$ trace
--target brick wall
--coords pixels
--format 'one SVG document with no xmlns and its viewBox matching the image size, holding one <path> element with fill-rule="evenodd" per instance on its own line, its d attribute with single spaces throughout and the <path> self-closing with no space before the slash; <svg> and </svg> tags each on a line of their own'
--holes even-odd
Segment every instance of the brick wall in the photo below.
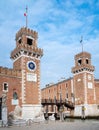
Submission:
<svg viewBox="0 0 99 130">
<path fill-rule="evenodd" d="M 22 99 L 21 94 L 21 78 L 19 77 L 17 77 L 5 75 L 4 76 L 0 75 L 0 90 L 2 94 L 3 92 L 3 83 L 7 83 L 8 84 L 7 99 L 7 103 L 8 113 L 14 110 L 15 106 L 16 105 L 12 105 L 13 93 L 14 91 L 17 92 L 18 96 L 19 103 L 20 107 L 22 104 L 21 99 L 22 101 L 21 97 Z"/>
<path fill-rule="evenodd" d="M 48 98 L 53 99 L 56 97 L 56 99 L 60 100 L 60 95 L 63 100 L 67 98 L 69 99 L 67 100 L 71 100 L 72 98 L 72 96 L 71 83 L 72 77 L 71 79 L 65 80 L 56 84 L 51 85 L 47 85 L 45 89 L 44 87 L 41 92 L 42 94 L 42 99 L 50 99 Z"/>
</svg>

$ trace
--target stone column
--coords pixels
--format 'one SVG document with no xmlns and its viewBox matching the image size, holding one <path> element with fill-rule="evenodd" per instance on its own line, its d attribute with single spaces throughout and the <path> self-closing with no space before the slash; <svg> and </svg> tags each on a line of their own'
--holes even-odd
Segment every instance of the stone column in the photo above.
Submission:
<svg viewBox="0 0 99 130">
<path fill-rule="evenodd" d="M 7 118 L 7 107 L 6 103 L 7 95 L 8 94 L 4 93 L 2 95 L 2 118 L 3 126 L 7 126 L 8 119 Z"/>
</svg>

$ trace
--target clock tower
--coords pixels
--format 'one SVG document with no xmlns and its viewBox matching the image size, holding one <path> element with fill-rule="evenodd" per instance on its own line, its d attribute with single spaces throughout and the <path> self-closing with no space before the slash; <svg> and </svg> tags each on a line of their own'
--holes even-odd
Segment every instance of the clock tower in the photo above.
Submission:
<svg viewBox="0 0 99 130">
<path fill-rule="evenodd" d="M 23 26 L 16 34 L 16 45 L 15 49 L 11 52 L 11 59 L 13 59 L 13 69 L 18 70 L 20 70 L 22 75 L 21 86 L 21 97 L 20 97 L 22 101 L 22 117 L 25 118 L 31 118 L 35 117 L 36 113 L 37 115 L 41 109 L 41 100 L 40 83 L 40 60 L 43 55 L 43 50 L 39 48 L 38 48 L 37 44 L 38 34 L 37 32 L 29 29 L 30 28 L 24 27 Z"/>
<path fill-rule="evenodd" d="M 72 69 L 72 72 L 74 76 L 73 78 L 74 86 L 75 103 L 75 115 L 77 116 L 81 116 L 82 114 L 83 107 L 85 111 L 84 112 L 85 115 L 89 115 L 87 114 L 90 113 L 90 115 L 93 110 L 93 107 L 96 101 L 95 93 L 94 78 L 94 72 L 95 68 L 94 67 L 91 63 L 91 54 L 87 52 L 82 52 L 76 55 L 75 56 L 75 65 Z"/>
</svg>

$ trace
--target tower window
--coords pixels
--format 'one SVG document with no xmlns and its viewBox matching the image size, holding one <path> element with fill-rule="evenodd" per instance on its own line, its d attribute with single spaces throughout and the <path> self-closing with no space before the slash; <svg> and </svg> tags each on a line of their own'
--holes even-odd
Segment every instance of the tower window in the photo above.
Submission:
<svg viewBox="0 0 99 130">
<path fill-rule="evenodd" d="M 27 43 L 28 45 L 32 45 L 32 39 L 28 38 L 27 39 Z"/>
<path fill-rule="evenodd" d="M 61 85 L 60 87 L 60 92 L 61 90 Z"/>
<path fill-rule="evenodd" d="M 18 42 L 19 42 L 20 45 L 21 43 L 21 39 L 20 38 Z"/>
<path fill-rule="evenodd" d="M 80 58 L 78 61 L 78 65 L 81 65 L 82 61 Z"/>
<path fill-rule="evenodd" d="M 67 87 L 67 82 L 66 84 L 66 89 Z"/>
<path fill-rule="evenodd" d="M 89 63 L 87 58 L 86 60 L 86 64 L 88 64 Z"/>
</svg>

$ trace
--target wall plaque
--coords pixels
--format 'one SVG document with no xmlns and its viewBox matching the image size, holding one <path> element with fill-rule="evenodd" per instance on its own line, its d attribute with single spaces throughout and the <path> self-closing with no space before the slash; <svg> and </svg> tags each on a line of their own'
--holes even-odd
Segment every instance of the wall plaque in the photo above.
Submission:
<svg viewBox="0 0 99 130">
<path fill-rule="evenodd" d="M 33 73 L 27 73 L 27 81 L 30 81 L 37 82 L 37 74 Z"/>
</svg>

